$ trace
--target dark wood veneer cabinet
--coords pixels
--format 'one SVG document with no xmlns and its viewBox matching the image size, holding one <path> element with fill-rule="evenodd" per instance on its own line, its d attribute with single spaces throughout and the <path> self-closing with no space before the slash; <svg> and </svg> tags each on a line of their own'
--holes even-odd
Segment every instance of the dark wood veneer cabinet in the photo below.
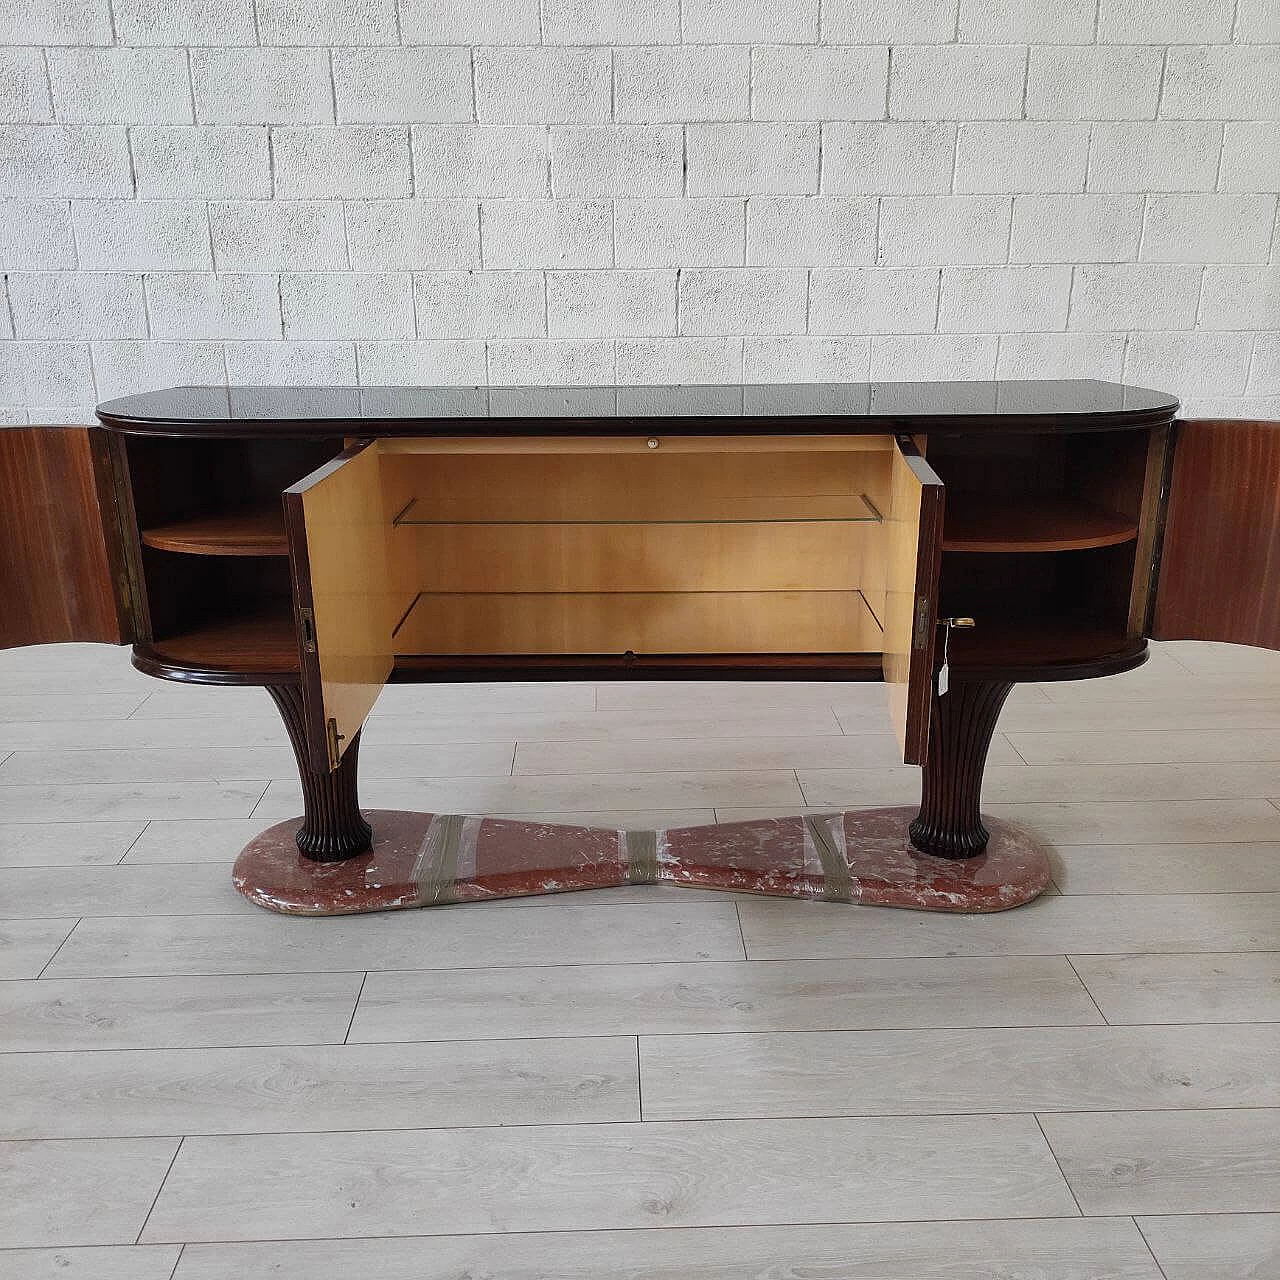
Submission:
<svg viewBox="0 0 1280 1280">
<path fill-rule="evenodd" d="M 385 682 L 636 678 L 884 680 L 906 761 L 924 765 L 924 803 L 911 835 L 920 850 L 957 858 L 981 852 L 987 838 L 977 809 L 986 746 L 1012 683 L 1113 675 L 1143 662 L 1148 637 L 1212 639 L 1280 649 L 1280 423 L 1175 421 L 1176 400 L 1159 392 L 1092 381 L 558 389 L 177 388 L 103 404 L 98 426 L 26 427 L 0 430 L 0 646 L 75 640 L 131 643 L 138 668 L 177 681 L 267 686 L 281 710 L 297 754 L 308 806 L 298 846 L 318 860 L 342 860 L 368 847 L 369 830 L 357 807 L 355 770 L 361 726 Z"/>
</svg>

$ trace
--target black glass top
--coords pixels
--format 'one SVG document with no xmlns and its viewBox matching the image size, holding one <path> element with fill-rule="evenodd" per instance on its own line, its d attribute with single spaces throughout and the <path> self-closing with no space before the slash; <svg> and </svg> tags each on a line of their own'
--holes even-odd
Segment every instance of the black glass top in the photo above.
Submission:
<svg viewBox="0 0 1280 1280">
<path fill-rule="evenodd" d="M 929 419 L 1022 419 L 1038 417 L 1106 418 L 1171 414 L 1178 404 L 1176 397 L 1154 390 L 1095 380 L 991 381 L 572 387 L 337 387 L 188 386 L 142 393 L 105 402 L 96 410 L 104 422 L 126 428 L 234 434 L 235 428 L 290 429 L 361 422 L 371 427 L 404 429 L 406 425 L 558 419 L 582 423 L 654 418 L 879 419 L 887 423 Z"/>
</svg>

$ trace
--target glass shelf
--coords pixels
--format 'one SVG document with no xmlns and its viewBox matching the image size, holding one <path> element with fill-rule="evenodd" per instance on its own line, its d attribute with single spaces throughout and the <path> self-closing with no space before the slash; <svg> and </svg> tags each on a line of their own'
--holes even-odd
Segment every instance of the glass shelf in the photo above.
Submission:
<svg viewBox="0 0 1280 1280">
<path fill-rule="evenodd" d="M 430 517 L 418 511 L 418 498 L 412 499 L 393 519 L 393 526 L 440 527 L 634 526 L 639 525 L 665 525 L 682 526 L 837 523 L 882 523 L 884 517 L 864 493 L 855 497 L 838 495 L 768 498 L 755 497 L 707 502 L 705 511 L 687 516 L 652 516 L 642 513 L 586 518 L 565 514 L 547 514 L 515 519 L 501 518 L 467 519 Z"/>
</svg>

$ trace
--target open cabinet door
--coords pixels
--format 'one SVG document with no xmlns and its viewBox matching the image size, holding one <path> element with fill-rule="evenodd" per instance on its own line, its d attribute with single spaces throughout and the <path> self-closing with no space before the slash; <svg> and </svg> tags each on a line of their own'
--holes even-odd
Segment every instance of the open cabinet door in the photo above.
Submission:
<svg viewBox="0 0 1280 1280">
<path fill-rule="evenodd" d="M 0 648 L 70 641 L 92 641 L 121 644 L 138 639 L 138 608 L 125 560 L 113 444 L 105 429 L 85 426 L 39 426 L 0 429 Z"/>
<path fill-rule="evenodd" d="M 883 672 L 889 694 L 890 710 L 906 764 L 924 764 L 927 756 L 932 698 L 937 620 L 937 599 L 941 554 L 945 486 L 907 437 L 897 440 L 892 460 L 890 509 L 886 517 L 888 528 L 885 615 L 883 622 Z"/>
<path fill-rule="evenodd" d="M 386 534 L 377 443 L 365 442 L 356 445 L 284 492 L 284 512 L 293 580 L 296 621 L 298 626 L 307 744 L 313 769 L 336 769 L 346 749 L 356 737 L 394 666 L 386 554 Z"/>
<path fill-rule="evenodd" d="M 1163 541 L 1158 564 L 1153 639 L 1198 639 L 1280 649 L 1280 422 L 1240 421 L 1184 421 L 1177 424 Z"/>
</svg>

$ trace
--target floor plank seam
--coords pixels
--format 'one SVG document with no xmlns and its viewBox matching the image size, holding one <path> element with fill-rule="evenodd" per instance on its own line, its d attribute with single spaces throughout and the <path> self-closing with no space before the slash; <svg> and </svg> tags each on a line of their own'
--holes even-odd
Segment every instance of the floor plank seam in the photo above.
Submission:
<svg viewBox="0 0 1280 1280">
<path fill-rule="evenodd" d="M 642 1124 L 646 1119 L 644 1113 L 643 1078 L 642 1049 L 642 1037 L 638 1034 L 635 1038 L 636 1056 L 636 1075 L 637 1087 L 638 1119 Z"/>
<path fill-rule="evenodd" d="M 128 855 L 137 844 L 141 841 L 148 830 L 152 825 L 152 820 L 148 819 L 143 825 L 142 829 L 138 833 L 125 849 L 113 865 L 124 865 Z"/>
<path fill-rule="evenodd" d="M 1084 1214 L 1074 1189 L 1062 1168 L 1061 1163 L 1044 1129 L 1038 1113 L 1031 1113 L 1034 1119 L 1046 1148 L 1053 1160 L 1059 1176 L 1075 1204 L 1077 1215 L 1081 1218 L 1088 1216 Z"/>
<path fill-rule="evenodd" d="M 1161 1277 L 1167 1280 L 1166 1274 L 1153 1248 L 1136 1215 L 1131 1215 L 1130 1219 L 1142 1240 L 1147 1252 L 1151 1255 L 1152 1262 Z"/>
<path fill-rule="evenodd" d="M 179 1137 L 172 1156 L 159 1183 L 158 1187 L 133 1243 L 136 1246 L 140 1245 L 148 1223 L 163 1192 L 165 1186 L 181 1151 L 185 1140 L 185 1136 Z"/>
<path fill-rule="evenodd" d="M 345 1045 L 350 1043 L 350 1035 L 359 1010 L 361 997 L 368 979 L 369 974 L 367 970 L 363 975 L 352 1006 L 350 1017 L 341 1043 Z"/>
<path fill-rule="evenodd" d="M 865 953 L 735 957 L 738 962 L 745 960 L 753 964 L 784 964 L 801 962 L 842 961 L 857 962 L 883 960 L 906 961 L 1052 958 L 1062 952 L 1015 950 L 957 956 L 951 952 L 941 951 L 903 955 L 892 952 L 869 954 Z M 247 970 L 234 969 L 122 972 L 99 974 L 62 973 L 50 976 L 57 980 L 87 981 L 99 977 L 105 980 L 175 978 L 328 975 L 352 971 L 344 969 L 304 968 L 298 969 Z M 423 968 L 380 967 L 375 972 L 392 974 L 411 973 L 443 974 L 514 969 L 538 970 L 543 969 L 615 968 L 665 965 L 673 962 L 665 958 L 652 960 L 598 960 L 540 965 L 518 964 L 443 966 Z M 1131 947 L 1117 951 L 1072 951 L 1076 957 L 1206 957 L 1214 955 L 1260 956 L 1280 954 L 1270 947 L 1247 948 L 1224 952 L 1220 949 L 1171 951 L 1135 950 Z M 677 963 L 696 965 L 734 963 L 729 958 L 684 958 Z M 180 918 L 205 920 L 228 918 L 213 916 L 194 916 Z M 96 917 L 113 921 L 138 917 Z M 633 904 L 618 904 L 613 910 Z M 243 920 L 245 914 L 229 918 Z"/>
<path fill-rule="evenodd" d="M 58 955 L 79 926 L 83 917 L 76 919 L 56 949 L 32 980 L 37 981 L 43 978 L 50 965 L 54 963 Z"/>
<path fill-rule="evenodd" d="M 1110 1022 L 1087 983 L 1077 970 L 1069 954 L 1064 954 L 1064 959 L 1102 1020 L 1103 1025 L 1110 1026 Z"/>
</svg>

